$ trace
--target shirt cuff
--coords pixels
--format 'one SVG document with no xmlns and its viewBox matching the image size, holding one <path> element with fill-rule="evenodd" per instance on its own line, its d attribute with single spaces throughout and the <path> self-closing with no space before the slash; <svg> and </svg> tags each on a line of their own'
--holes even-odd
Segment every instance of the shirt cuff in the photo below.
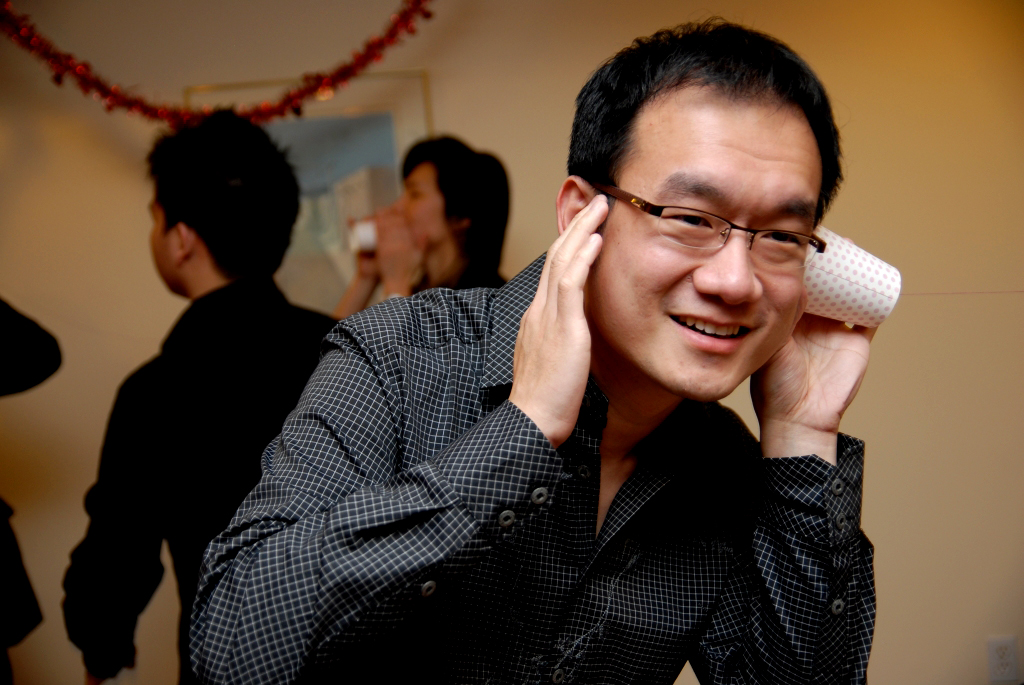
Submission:
<svg viewBox="0 0 1024 685">
<path fill-rule="evenodd" d="M 512 402 L 507 400 L 444 451 L 435 464 L 475 518 L 486 526 L 494 525 L 510 533 L 522 520 L 545 509 L 549 504 L 562 470 L 562 459 L 535 423 Z"/>
<path fill-rule="evenodd" d="M 833 466 L 815 455 L 784 458 L 763 459 L 765 495 L 765 505 L 761 518 L 768 526 L 799 537 L 832 547 L 844 545 L 857 536 L 860 526 L 864 448 L 864 441 L 839 433 L 837 448 L 837 464 Z"/>
</svg>

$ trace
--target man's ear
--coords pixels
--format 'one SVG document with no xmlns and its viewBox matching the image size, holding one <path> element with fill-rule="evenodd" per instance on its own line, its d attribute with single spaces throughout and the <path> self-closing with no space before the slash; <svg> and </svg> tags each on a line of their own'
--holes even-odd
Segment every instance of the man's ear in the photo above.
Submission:
<svg viewBox="0 0 1024 685">
<path fill-rule="evenodd" d="M 560 236 L 568 227 L 577 214 L 586 207 L 597 192 L 589 183 L 579 176 L 569 176 L 562 184 L 556 200 L 556 212 Z"/>
<path fill-rule="evenodd" d="M 172 256 L 175 266 L 179 267 L 187 261 L 195 257 L 202 241 L 195 230 L 182 222 L 179 222 L 168 231 L 171 233 L 172 245 Z"/>
</svg>

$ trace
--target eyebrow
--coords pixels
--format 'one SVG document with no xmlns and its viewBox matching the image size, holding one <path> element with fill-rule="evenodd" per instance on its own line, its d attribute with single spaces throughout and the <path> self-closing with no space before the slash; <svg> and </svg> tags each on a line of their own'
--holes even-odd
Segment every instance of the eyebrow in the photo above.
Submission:
<svg viewBox="0 0 1024 685">
<path fill-rule="evenodd" d="M 670 175 L 662 184 L 658 194 L 668 196 L 695 197 L 712 201 L 722 201 L 726 194 L 714 185 L 685 172 L 677 172 Z"/>
<path fill-rule="evenodd" d="M 727 198 L 727 194 L 715 185 L 685 172 L 676 172 L 669 176 L 661 185 L 659 192 L 659 196 L 678 197 L 693 197 L 713 202 L 724 202 Z M 814 202 L 797 199 L 791 199 L 778 208 L 782 214 L 815 221 L 817 207 Z"/>
</svg>

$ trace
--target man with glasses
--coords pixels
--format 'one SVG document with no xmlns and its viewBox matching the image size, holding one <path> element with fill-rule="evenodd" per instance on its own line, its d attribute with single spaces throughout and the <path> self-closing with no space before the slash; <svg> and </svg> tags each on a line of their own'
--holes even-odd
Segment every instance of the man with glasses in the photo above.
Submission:
<svg viewBox="0 0 1024 685">
<path fill-rule="evenodd" d="M 597 70 L 578 96 L 566 178 L 556 202 L 559 237 L 545 255 L 498 291 L 435 291 L 388 302 L 340 324 L 298 407 L 265 455 L 264 478 L 207 553 L 192 628 L 193 664 L 206 682 L 317 682 L 347 677 L 465 683 L 669 683 L 689 659 L 702 683 L 864 683 L 875 615 L 871 546 L 859 528 L 863 443 L 837 431 L 864 374 L 872 331 L 804 315 L 803 270 L 825 244 L 813 234 L 841 180 L 838 136 L 824 88 L 800 57 L 768 36 L 714 19 L 642 37 Z M 761 432 L 759 443 L 719 401 L 749 376 Z"/>
</svg>

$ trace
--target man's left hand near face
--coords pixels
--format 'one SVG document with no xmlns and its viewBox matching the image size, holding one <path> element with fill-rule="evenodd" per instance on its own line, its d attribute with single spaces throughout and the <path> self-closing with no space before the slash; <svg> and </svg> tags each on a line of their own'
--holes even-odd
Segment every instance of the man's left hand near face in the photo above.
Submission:
<svg viewBox="0 0 1024 685">
<path fill-rule="evenodd" d="M 608 214 L 607 198 L 597 194 L 577 215 L 548 251 L 535 297 L 522 319 L 514 353 L 514 381 L 509 399 L 538 426 L 552 444 L 557 447 L 567 439 L 576 423 L 590 368 L 590 334 L 584 312 L 584 286 L 591 268 L 603 244 L 597 230 Z"/>
<path fill-rule="evenodd" d="M 762 452 L 765 457 L 778 457 L 814 454 L 831 463 L 836 464 L 836 436 L 842 416 L 855 397 L 868 365 L 870 342 L 877 330 L 856 326 L 851 328 L 840 322 L 805 313 L 798 322 L 790 339 L 751 379 L 751 396 L 760 423 Z"/>
</svg>

